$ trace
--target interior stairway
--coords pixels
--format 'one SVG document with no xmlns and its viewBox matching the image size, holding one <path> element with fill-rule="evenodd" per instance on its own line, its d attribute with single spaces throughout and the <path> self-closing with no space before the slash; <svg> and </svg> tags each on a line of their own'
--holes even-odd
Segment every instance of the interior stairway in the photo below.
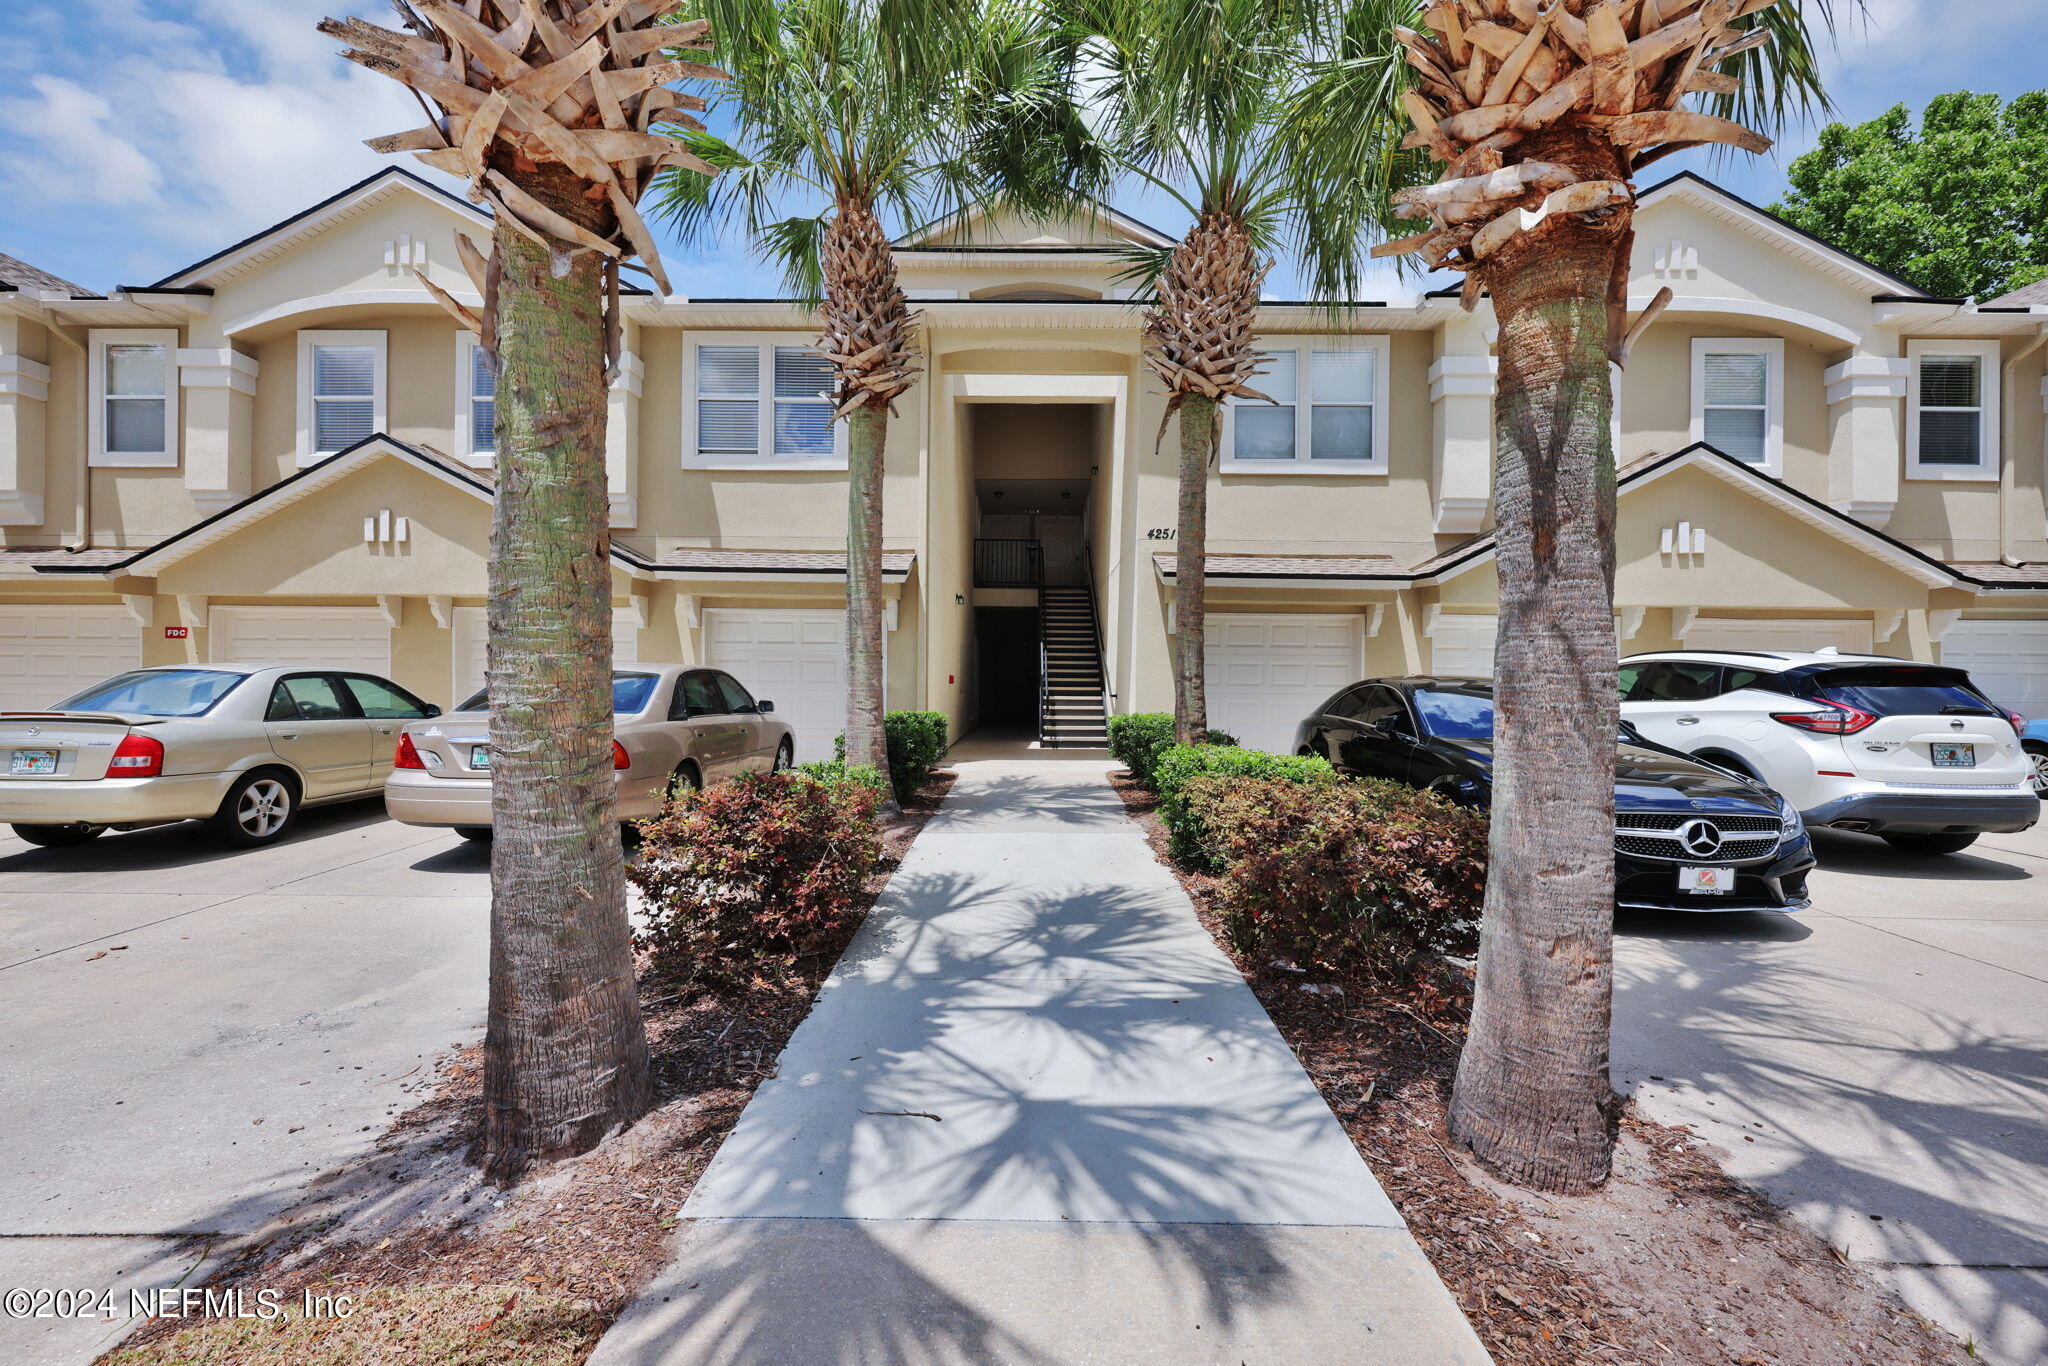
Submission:
<svg viewBox="0 0 2048 1366">
<path fill-rule="evenodd" d="M 1108 741 L 1104 703 L 1104 681 L 1097 623 L 1091 589 L 1086 586 L 1045 586 L 1040 589 L 1040 627 L 1046 662 L 1040 741 L 1047 748 L 1106 748 Z"/>
</svg>

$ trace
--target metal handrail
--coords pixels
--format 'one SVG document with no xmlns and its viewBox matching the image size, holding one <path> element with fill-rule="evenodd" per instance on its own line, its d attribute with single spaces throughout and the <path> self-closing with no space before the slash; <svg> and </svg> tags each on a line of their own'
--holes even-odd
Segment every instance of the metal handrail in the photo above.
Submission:
<svg viewBox="0 0 2048 1366">
<path fill-rule="evenodd" d="M 1016 538 L 975 538 L 973 544 L 974 568 L 974 586 L 995 588 L 1006 587 L 1038 588 L 1044 584 L 1044 558 L 1042 542 L 1036 539 Z"/>
</svg>

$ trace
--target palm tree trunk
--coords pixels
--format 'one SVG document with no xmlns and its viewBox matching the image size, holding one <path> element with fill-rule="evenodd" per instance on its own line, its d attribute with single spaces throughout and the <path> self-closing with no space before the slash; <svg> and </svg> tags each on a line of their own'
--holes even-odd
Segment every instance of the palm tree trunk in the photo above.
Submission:
<svg viewBox="0 0 2048 1366">
<path fill-rule="evenodd" d="M 1205 661 L 1206 528 L 1209 466 L 1216 448 L 1218 402 L 1210 396 L 1190 392 L 1179 409 L 1179 448 L 1178 524 L 1176 534 L 1174 678 L 1176 742 L 1186 744 L 1200 744 L 1207 736 Z"/>
<path fill-rule="evenodd" d="M 530 1163 L 582 1153 L 639 1116 L 649 1103 L 648 1051 L 635 988 L 611 752 L 611 579 L 603 457 L 606 398 L 601 276 L 594 256 L 584 252 L 558 279 L 545 249 L 503 222 L 495 232 L 502 277 L 498 298 L 497 481 L 489 570 L 488 649 L 494 826 L 489 1009 L 485 1046 L 485 1168 L 490 1180 L 509 1183 Z"/>
<path fill-rule="evenodd" d="M 882 576 L 883 476 L 888 418 L 886 406 L 867 402 L 848 414 L 849 476 L 847 589 L 848 705 L 845 748 L 847 764 L 872 766 L 890 777 L 884 725 L 885 703 Z"/>
<path fill-rule="evenodd" d="M 1614 1100 L 1609 1074 L 1614 878 L 1614 764 L 1619 722 L 1613 599 L 1615 474 L 1611 438 L 1610 289 L 1630 246 L 1625 216 L 1619 224 L 1558 223 L 1526 250 L 1486 272 L 1499 324 L 1496 499 L 1500 624 L 1495 683 L 1497 715 L 1489 877 L 1474 1010 L 1452 1098 L 1451 1130 L 1489 1169 L 1516 1183 L 1551 1191 L 1586 1191 L 1604 1182 L 1610 1170 Z"/>
</svg>

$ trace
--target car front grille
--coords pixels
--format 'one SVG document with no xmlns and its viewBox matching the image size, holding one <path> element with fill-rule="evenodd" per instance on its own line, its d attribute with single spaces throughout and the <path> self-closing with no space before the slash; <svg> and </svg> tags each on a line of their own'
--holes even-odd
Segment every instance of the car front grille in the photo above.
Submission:
<svg viewBox="0 0 2048 1366">
<path fill-rule="evenodd" d="M 1774 853 L 1779 844 L 1780 820 L 1774 816 L 1721 815 L 1703 816 L 1681 813 L 1623 813 L 1617 818 L 1616 851 L 1635 857 L 1705 864 L 1737 863 L 1764 859 Z M 1695 820 L 1705 820 L 1717 828 L 1721 836 L 1719 847 L 1703 854 L 1686 848 L 1680 839 L 1680 829 Z"/>
</svg>

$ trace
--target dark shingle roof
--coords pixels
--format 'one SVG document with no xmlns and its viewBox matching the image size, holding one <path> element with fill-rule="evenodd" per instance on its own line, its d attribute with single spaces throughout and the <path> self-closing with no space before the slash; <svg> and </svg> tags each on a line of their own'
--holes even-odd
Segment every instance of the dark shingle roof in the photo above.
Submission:
<svg viewBox="0 0 2048 1366">
<path fill-rule="evenodd" d="M 10 256 L 0 253 L 0 291 L 49 292 L 60 292 L 72 298 L 100 298 L 104 296 Z"/>
</svg>

